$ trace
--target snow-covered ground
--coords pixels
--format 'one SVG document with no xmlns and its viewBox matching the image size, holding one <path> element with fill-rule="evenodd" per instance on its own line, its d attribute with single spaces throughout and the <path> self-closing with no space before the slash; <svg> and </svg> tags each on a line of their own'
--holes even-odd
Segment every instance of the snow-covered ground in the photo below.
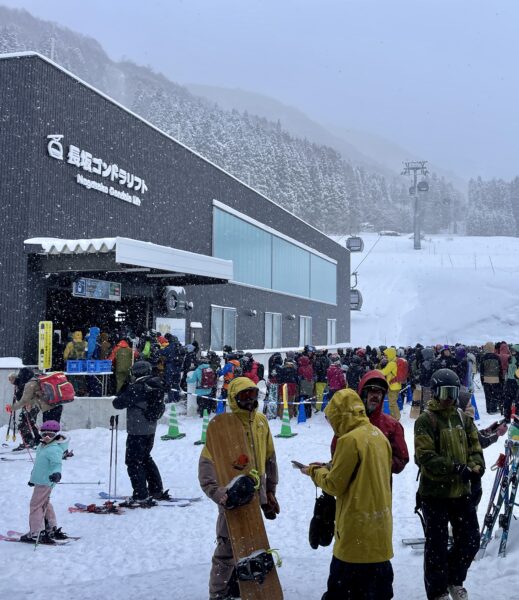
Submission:
<svg viewBox="0 0 519 600">
<path fill-rule="evenodd" d="M 30 546 L 0 542 L 0 598 L 23 600 L 51 594 L 70 600 L 163 600 L 203 600 L 208 597 L 207 584 L 215 537 L 216 508 L 207 498 L 187 508 L 167 507 L 130 511 L 122 516 L 69 513 L 66 509 L 75 502 L 96 502 L 98 492 L 108 488 L 110 434 L 107 429 L 69 431 L 74 457 L 63 464 L 64 483 L 101 481 L 105 484 L 59 485 L 53 493 L 53 501 L 63 530 L 83 538 L 62 548 L 38 547 L 35 552 Z M 519 342 L 519 315 L 518 240 L 510 238 L 451 238 L 437 235 L 423 242 L 422 252 L 412 251 L 412 241 L 406 237 L 382 237 L 359 269 L 359 286 L 364 296 L 364 309 L 352 316 L 353 344 L 382 343 L 450 342 L 481 343 L 489 339 Z M 280 472 L 278 496 L 282 511 L 277 520 L 265 522 L 272 548 L 278 548 L 284 563 L 279 572 L 286 600 L 317 600 L 325 590 L 332 546 L 313 551 L 308 544 L 308 528 L 316 492 L 311 480 L 292 468 L 290 461 L 327 460 L 332 431 L 321 413 L 302 425 L 293 424 L 297 437 L 275 440 Z M 422 555 L 401 544 L 401 538 L 421 536 L 421 524 L 414 512 L 417 470 L 412 462 L 393 481 L 395 599 L 400 600 L 424 600 Z M 177 496 L 201 495 L 197 479 L 197 465 L 200 447 L 193 444 L 201 435 L 201 419 L 180 417 L 180 427 L 188 436 L 178 441 L 159 441 L 166 427 L 159 427 L 154 454 L 166 486 Z M 497 559 L 497 542 L 492 540 L 484 559 L 473 564 L 466 583 L 472 600 L 508 600 L 519 597 L 519 523 L 512 521 L 507 558 Z M 0 533 L 26 530 L 31 489 L 26 485 L 32 464 L 23 460 L 19 462 L 1 462 Z M 118 491 L 131 492 L 124 465 L 124 432 L 119 437 Z M 402 419 L 411 456 L 413 452 L 413 422 L 406 407 Z M 479 516 L 484 514 L 494 474 L 487 468 Z M 503 448 L 503 438 L 484 452 L 488 467 L 492 465 Z M 358 265 L 379 236 L 366 234 L 366 253 L 352 256 L 352 266 Z M 482 418 L 480 425 L 485 426 L 495 419 L 485 414 L 482 390 L 476 392 Z M 280 431 L 280 421 L 270 422 L 274 434 Z M 5 427 L 0 430 L 0 440 L 5 440 Z"/>
<path fill-rule="evenodd" d="M 351 328 L 353 345 L 364 345 L 368 343 L 389 345 L 396 343 L 414 345 L 417 341 L 424 344 L 451 343 L 481 344 L 486 341 L 519 340 L 519 239 L 508 237 L 469 237 L 441 235 L 426 236 L 420 251 L 413 250 L 413 240 L 407 235 L 392 237 L 370 233 L 361 235 L 365 243 L 365 252 L 351 255 L 351 270 L 355 271 L 358 264 L 358 289 L 362 292 L 364 303 L 361 311 L 352 313 Z"/>
<path fill-rule="evenodd" d="M 0 542 L 0 587 L 3 599 L 26 600 L 51 591 L 69 600 L 93 600 L 109 598 L 113 600 L 160 600 L 165 597 L 175 600 L 203 600 L 208 597 L 207 582 L 215 536 L 216 507 L 206 498 L 188 507 L 159 507 L 148 510 L 128 511 L 122 516 L 69 513 L 67 508 L 75 502 L 95 503 L 98 491 L 107 490 L 110 438 L 108 429 L 70 431 L 70 437 L 75 456 L 63 464 L 64 483 L 104 481 L 102 485 L 59 485 L 52 494 L 60 525 L 71 535 L 81 535 L 82 539 L 62 548 L 40 547 L 35 550 L 30 546 Z M 282 511 L 277 520 L 266 522 L 271 547 L 278 548 L 284 563 L 279 572 L 286 600 L 314 600 L 320 598 L 325 589 L 332 547 L 312 550 L 308 543 L 308 526 L 316 494 L 312 481 L 291 467 L 291 458 L 304 462 L 328 459 L 331 428 L 320 413 L 302 425 L 292 424 L 297 437 L 275 440 L 280 472 L 278 496 Z M 420 600 L 425 598 L 422 576 L 422 555 L 401 544 L 401 538 L 421 536 L 420 520 L 413 514 L 417 469 L 411 462 L 402 473 L 395 477 L 393 490 L 395 599 Z M 168 488 L 177 496 L 201 495 L 197 480 L 197 464 L 200 448 L 192 443 L 201 437 L 201 419 L 180 417 L 180 428 L 188 435 L 179 441 L 160 441 L 159 435 L 153 453 Z M 471 568 L 467 582 L 471 600 L 510 600 L 519 587 L 519 525 L 513 521 L 509 541 L 509 554 L 505 559 L 497 558 L 497 541 L 491 542 L 485 557 Z M 2 487 L 0 502 L 0 533 L 11 529 L 25 532 L 31 489 L 26 485 L 32 467 L 29 461 L 9 462 L 0 463 Z M 124 433 L 119 435 L 118 490 L 129 493 L 130 487 L 124 465 Z M 413 450 L 413 422 L 406 407 L 402 420 L 411 454 Z M 480 519 L 484 512 L 494 474 L 488 469 L 484 477 L 484 495 L 480 507 Z M 502 439 L 485 451 L 487 466 L 492 465 L 503 448 Z M 494 418 L 482 414 L 482 425 L 489 424 Z M 271 422 L 273 433 L 279 433 L 281 423 Z M 482 392 L 477 392 L 478 405 L 484 407 Z M 5 427 L 0 430 L 0 439 L 5 439 Z M 158 433 L 163 435 L 165 427 L 161 426 Z"/>
</svg>

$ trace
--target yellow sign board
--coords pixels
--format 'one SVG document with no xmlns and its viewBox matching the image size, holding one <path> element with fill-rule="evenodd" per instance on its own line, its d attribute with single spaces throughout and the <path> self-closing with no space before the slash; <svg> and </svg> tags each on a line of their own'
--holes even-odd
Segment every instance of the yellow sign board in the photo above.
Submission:
<svg viewBox="0 0 519 600">
<path fill-rule="evenodd" d="M 38 360 L 38 367 L 40 371 L 51 369 L 52 365 L 52 350 L 53 328 L 53 323 L 50 321 L 39 321 L 39 337 Z"/>
</svg>

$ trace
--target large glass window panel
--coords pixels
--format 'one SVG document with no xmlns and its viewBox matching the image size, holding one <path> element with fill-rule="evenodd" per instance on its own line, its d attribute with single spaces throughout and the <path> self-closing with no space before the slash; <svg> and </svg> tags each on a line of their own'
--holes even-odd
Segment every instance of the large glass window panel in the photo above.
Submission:
<svg viewBox="0 0 519 600">
<path fill-rule="evenodd" d="M 334 319 L 327 319 L 327 345 L 332 345 L 336 344 L 336 320 Z"/>
<path fill-rule="evenodd" d="M 221 210 L 214 208 L 214 241 L 213 252 L 216 257 L 234 261 L 234 280 L 238 282 L 265 288 L 272 289 L 272 253 L 271 234 Z"/>
<path fill-rule="evenodd" d="M 223 345 L 229 345 L 234 349 L 236 346 L 236 310 L 232 309 L 224 309 L 223 314 Z"/>
<path fill-rule="evenodd" d="M 265 348 L 279 348 L 282 346 L 281 323 L 281 313 L 271 313 L 267 312 L 265 315 Z"/>
<path fill-rule="evenodd" d="M 310 298 L 336 304 L 336 293 L 337 265 L 315 255 L 311 254 L 310 261 L 311 265 L 310 282 L 311 280 L 310 293 Z"/>
<path fill-rule="evenodd" d="M 279 313 L 274 313 L 273 316 L 272 337 L 273 341 L 273 347 L 278 348 L 282 347 L 282 315 Z"/>
<path fill-rule="evenodd" d="M 222 335 L 223 329 L 223 309 L 216 307 L 212 307 L 211 314 L 211 349 L 215 351 L 219 351 L 223 349 L 223 339 Z"/>
<path fill-rule="evenodd" d="M 312 317 L 300 316 L 299 339 L 299 344 L 302 348 L 303 346 L 312 344 Z"/>
<path fill-rule="evenodd" d="M 310 297 L 310 253 L 280 238 L 273 236 L 273 290 L 279 291 L 304 297 Z"/>
</svg>

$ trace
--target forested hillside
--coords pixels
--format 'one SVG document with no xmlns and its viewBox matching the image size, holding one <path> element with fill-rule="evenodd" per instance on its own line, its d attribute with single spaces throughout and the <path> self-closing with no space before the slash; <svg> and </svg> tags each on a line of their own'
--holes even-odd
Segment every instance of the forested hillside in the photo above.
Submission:
<svg viewBox="0 0 519 600">
<path fill-rule="evenodd" d="M 397 175 L 392 178 L 353 165 L 335 149 L 295 137 L 284 131 L 281 123 L 272 122 L 249 114 L 223 110 L 213 103 L 192 94 L 185 88 L 146 67 L 127 61 L 113 62 L 95 40 L 56 25 L 32 17 L 29 13 L 0 7 L 0 53 L 6 53 L 32 50 L 42 53 L 138 114 L 172 136 L 278 203 L 329 234 L 357 232 L 361 223 L 370 223 L 375 230 L 386 229 L 410 231 L 412 227 L 412 204 L 408 190 L 410 181 Z M 449 221 L 464 220 L 466 209 L 462 195 L 447 181 L 432 174 L 429 179 L 430 191 L 421 195 L 423 230 L 434 233 L 448 226 Z"/>
</svg>

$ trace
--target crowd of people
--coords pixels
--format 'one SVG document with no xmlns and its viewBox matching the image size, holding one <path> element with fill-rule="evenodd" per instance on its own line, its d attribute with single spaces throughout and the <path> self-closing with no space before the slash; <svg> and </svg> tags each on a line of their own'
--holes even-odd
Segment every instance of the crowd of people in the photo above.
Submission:
<svg viewBox="0 0 519 600">
<path fill-rule="evenodd" d="M 224 348 L 223 365 L 219 355 L 202 351 L 194 344 L 184 346 L 168 333 L 161 342 L 159 336 L 145 335 L 137 342 L 123 339 L 104 351 L 113 357 L 116 391 L 113 407 L 127 410 L 128 433 L 125 461 L 134 492 L 130 502 L 146 507 L 168 496 L 151 455 L 158 420 L 164 412 L 165 402 L 176 402 L 189 384 L 199 400 L 199 412 L 215 410 L 216 399 L 226 400 L 230 410 L 251 427 L 253 466 L 260 478 L 261 505 L 266 518 L 275 519 L 281 510 L 276 498 L 278 478 L 274 446 L 267 419 L 279 417 L 286 406 L 291 416 L 304 409 L 308 416 L 323 409 L 332 429 L 331 459 L 300 468 L 336 503 L 333 558 L 324 600 L 344 598 L 388 600 L 393 597 L 392 544 L 392 477 L 403 471 L 410 459 L 399 412 L 405 397 L 412 399 L 415 421 L 414 433 L 415 459 L 420 475 L 416 508 L 423 520 L 425 539 L 424 577 L 427 600 L 466 600 L 469 595 L 463 583 L 480 544 L 477 507 L 482 495 L 481 478 L 485 471 L 484 449 L 505 434 L 517 404 L 518 346 L 502 342 L 482 347 L 438 346 L 348 348 L 331 352 L 308 345 L 299 352 L 273 353 L 266 370 L 251 354 Z M 16 393 L 12 408 L 44 412 L 32 482 L 35 488 L 31 502 L 30 529 L 24 542 L 61 536 L 50 501 L 50 491 L 59 479 L 65 438 L 60 431 L 60 411 L 44 405 L 33 372 L 25 368 L 10 377 Z M 235 593 L 236 581 L 231 545 L 224 518 L 229 489 L 218 484 L 212 458 L 205 447 L 200 458 L 199 478 L 202 489 L 218 505 L 217 546 L 213 558 L 209 588 L 211 600 L 223 600 Z M 501 412 L 504 419 L 481 431 L 474 424 L 474 408 L 471 399 L 479 370 L 489 415 Z M 258 413 L 259 382 L 265 378 L 267 386 L 264 415 Z M 130 354 L 125 377 L 117 378 L 118 353 Z M 41 463 L 50 454 L 53 462 Z M 383 411 L 386 400 L 390 411 Z"/>
</svg>

